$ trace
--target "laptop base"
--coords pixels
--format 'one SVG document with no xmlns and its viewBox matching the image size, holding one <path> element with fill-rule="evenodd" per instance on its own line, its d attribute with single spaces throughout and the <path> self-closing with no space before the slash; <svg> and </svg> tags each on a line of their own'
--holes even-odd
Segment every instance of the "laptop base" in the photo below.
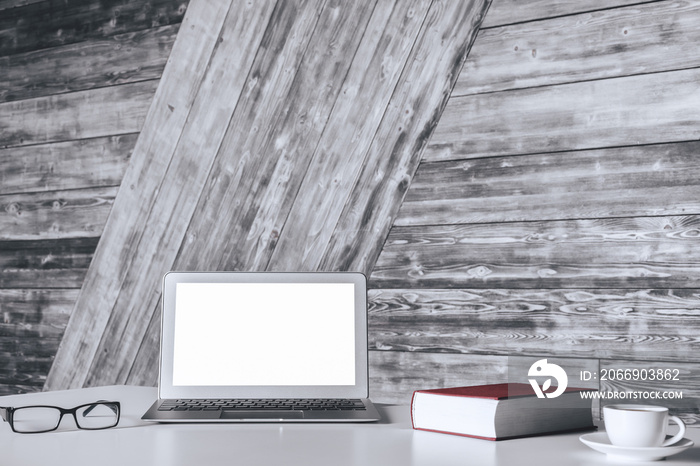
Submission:
<svg viewBox="0 0 700 466">
<path fill-rule="evenodd" d="M 378 411 L 369 399 L 360 399 L 366 408 L 362 410 L 349 410 L 345 411 L 329 410 L 279 410 L 275 409 L 265 410 L 226 409 L 206 411 L 165 411 L 159 410 L 160 405 L 170 400 L 157 400 L 143 416 L 143 420 L 165 423 L 187 423 L 191 422 L 210 423 L 263 423 L 286 422 L 368 422 L 380 421 L 381 417 Z"/>
</svg>

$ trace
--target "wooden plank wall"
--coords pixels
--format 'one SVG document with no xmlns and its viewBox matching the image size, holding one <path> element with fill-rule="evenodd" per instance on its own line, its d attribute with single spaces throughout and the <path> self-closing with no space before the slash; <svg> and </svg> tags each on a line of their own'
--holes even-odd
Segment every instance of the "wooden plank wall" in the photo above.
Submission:
<svg viewBox="0 0 700 466">
<path fill-rule="evenodd" d="M 51 389 L 118 383 L 154 384 L 157 374 L 160 280 L 167 270 L 357 270 L 370 274 L 429 139 L 440 118 L 490 2 L 482 0 L 447 2 L 435 0 L 368 0 L 349 2 L 338 0 L 303 0 L 268 2 L 192 0 L 134 151 L 45 387 Z"/>
<path fill-rule="evenodd" d="M 0 314 L 0 395 L 41 390 L 46 378 L 114 200 L 186 8 L 187 0 L 115 1 L 82 0 L 69 2 L 16 0 L 0 0 Z"/>
<path fill-rule="evenodd" d="M 700 189 L 700 58 L 691 47 L 700 39 L 700 2 L 552 1 L 521 2 L 494 0 L 447 106 L 429 144 L 373 272 L 370 316 L 372 357 L 384 369 L 376 375 L 375 385 L 399 401 L 426 380 L 401 379 L 398 364 L 407 364 L 419 371 L 449 371 L 450 366 L 461 373 L 460 383 L 478 383 L 495 378 L 492 359 L 512 354 L 601 358 L 601 367 L 682 367 L 682 379 L 662 388 L 685 390 L 686 403 L 677 408 L 696 423 L 700 418 L 697 382 L 700 371 Z"/>
</svg>

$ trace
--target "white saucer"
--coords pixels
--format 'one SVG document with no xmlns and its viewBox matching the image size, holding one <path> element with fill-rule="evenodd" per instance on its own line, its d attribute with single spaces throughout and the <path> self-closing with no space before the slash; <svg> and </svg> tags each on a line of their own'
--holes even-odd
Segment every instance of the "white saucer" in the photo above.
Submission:
<svg viewBox="0 0 700 466">
<path fill-rule="evenodd" d="M 631 461 L 655 461 L 664 459 L 669 456 L 677 454 L 693 446 L 694 442 L 690 439 L 684 438 L 672 446 L 662 447 L 637 448 L 633 447 L 623 447 L 612 445 L 606 433 L 604 432 L 596 432 L 583 435 L 579 438 L 582 442 L 594 450 L 607 454 L 608 458 L 616 460 Z"/>
</svg>

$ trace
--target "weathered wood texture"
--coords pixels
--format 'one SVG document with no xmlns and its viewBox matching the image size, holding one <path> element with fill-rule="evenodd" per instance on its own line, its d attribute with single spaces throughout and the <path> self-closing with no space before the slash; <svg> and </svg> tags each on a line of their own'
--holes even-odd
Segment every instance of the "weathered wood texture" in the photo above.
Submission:
<svg viewBox="0 0 700 466">
<path fill-rule="evenodd" d="M 157 0 L 146 2 L 81 0 L 68 2 L 21 0 L 0 0 L 0 205 L 0 289 L 0 307 L 14 310 L 11 324 L 4 327 L 0 365 L 8 370 L 0 374 L 0 394 L 37 390 L 42 387 L 103 228 L 179 27 L 187 2 L 180 0 Z M 35 309 L 60 305 L 65 319 L 52 321 L 53 333 L 30 331 L 14 322 L 22 322 L 21 313 L 26 312 L 29 323 Z M 26 288 L 48 289 L 37 306 L 28 306 L 37 299 Z M 62 296 L 71 296 L 70 303 Z"/>
<path fill-rule="evenodd" d="M 455 5 L 433 4 L 404 73 L 404 84 L 395 91 L 384 120 L 375 137 L 375 142 L 361 171 L 355 187 L 346 204 L 321 261 L 321 268 L 328 270 L 359 270 L 369 274 L 373 267 L 422 155 L 424 147 L 441 117 L 458 73 L 466 58 L 490 2 L 472 2 Z"/>
<path fill-rule="evenodd" d="M 456 85 L 453 96 L 607 78 L 696 67 L 700 66 L 700 58 L 693 47 L 700 39 L 699 14 L 696 2 L 675 2 L 667 1 L 563 17 L 548 21 L 545 28 L 540 22 L 523 23 L 505 27 L 482 30 Z M 500 9 L 495 6 L 489 13 L 487 20 Z M 528 10 L 533 11 L 532 2 L 525 2 Z M 575 2 L 588 7 L 594 2 Z M 502 8 L 506 2 L 495 2 Z"/>
<path fill-rule="evenodd" d="M 89 374 L 94 380 L 126 378 L 132 360 L 127 365 L 113 353 L 106 366 L 88 374 L 96 356 L 102 341 L 121 341 L 123 345 L 115 345 L 115 352 L 130 354 L 137 351 L 147 323 L 134 329 L 135 336 L 124 336 L 123 331 L 113 332 L 110 325 L 123 326 L 131 313 L 146 313 L 155 308 L 159 297 L 159 277 L 172 266 L 173 255 L 179 247 L 197 197 L 240 94 L 269 19 L 272 7 L 265 2 L 260 4 L 196 1 L 191 4 L 173 48 L 171 65 L 166 68 L 147 119 L 144 131 L 138 141 L 96 253 L 79 299 L 47 380 L 46 388 L 77 387 L 86 384 Z M 139 301 L 133 308 L 112 310 L 119 304 L 128 302 L 132 297 Z M 128 286 L 138 287 L 143 294 L 132 295 Z"/>
<path fill-rule="evenodd" d="M 282 230 L 282 225 L 274 226 L 288 217 L 277 251 L 287 248 L 309 248 L 303 244 L 290 244 L 285 238 L 299 236 L 298 228 L 308 228 L 307 222 L 298 223 L 294 215 L 314 215 L 311 207 L 318 195 L 317 186 L 328 186 L 337 166 L 350 163 L 362 164 L 362 157 L 348 157 L 346 152 L 351 138 L 360 146 L 354 152 L 361 155 L 365 147 L 369 145 L 405 61 L 428 7 L 427 2 L 382 2 L 375 7 L 341 88 L 318 142 L 320 121 L 300 132 L 291 121 L 275 123 L 278 113 L 309 114 L 309 109 L 276 110 L 277 106 L 296 107 L 314 105 L 328 113 L 329 109 L 323 101 L 311 101 L 305 96 L 317 83 L 315 79 L 295 86 L 284 74 L 278 83 L 257 83 L 258 92 L 245 97 L 246 104 L 237 110 L 221 150 L 215 173 L 224 169 L 230 158 L 253 152 L 259 154 L 267 147 L 267 159 L 278 157 L 287 168 L 271 181 L 260 169 L 261 164 L 267 163 L 258 156 L 240 159 L 238 171 L 229 182 L 212 192 L 197 209 L 200 214 L 187 233 L 187 238 L 198 238 L 202 235 L 241 236 L 240 242 L 223 246 L 226 254 L 202 241 L 192 242 L 180 254 L 176 267 L 180 269 L 204 269 L 211 267 L 227 270 L 262 270 L 269 260 L 275 241 L 264 238 Z M 159 328 L 152 319 L 128 380 L 153 380 L 157 363 L 157 345 Z M 293 270 L 314 270 L 316 263 L 309 265 L 307 257 L 289 249 L 287 254 L 274 256 L 269 268 Z M 313 153 L 294 149 L 294 144 L 277 146 L 276 141 L 292 138 L 316 148 L 308 173 L 304 173 L 304 159 Z M 256 65 L 254 74 L 262 77 L 276 76 L 262 67 L 279 67 L 280 54 L 273 51 Z M 303 176 L 307 183 L 295 197 L 301 201 L 293 204 L 289 213 L 290 194 L 295 192 Z M 327 222 L 313 226 L 324 236 L 336 220 L 329 217 Z M 275 263 L 281 256 L 283 261 L 291 257 L 297 264 L 291 266 Z M 280 100 L 272 91 L 285 89 L 289 96 Z M 398 28 L 400 40 L 390 40 L 390 34 Z M 266 133 L 258 134 L 251 127 L 270 128 Z M 283 152 L 291 148 L 296 152 L 292 160 Z M 343 173 L 344 187 L 354 180 Z M 384 99 L 384 106 L 372 105 L 374 99 Z M 329 173 L 324 173 L 319 158 L 328 165 Z M 323 47 L 324 38 L 319 38 L 313 47 Z M 357 97 L 366 93 L 368 97 L 357 105 Z M 274 41 L 285 42 L 284 35 L 276 35 Z M 280 47 L 283 53 L 294 53 L 294 49 Z M 327 199 L 342 198 L 326 191 Z M 219 205 L 230 206 L 223 210 L 211 209 Z M 319 67 L 318 63 L 307 63 L 304 67 Z M 369 112 L 375 112 L 375 119 L 366 118 Z M 356 127 L 355 131 L 347 131 L 348 125 Z M 254 193 L 247 193 L 251 185 L 255 187 Z M 237 201 L 237 197 L 246 197 L 246 202 Z M 268 108 L 272 111 L 260 112 L 260 108 Z M 213 190 L 215 186 L 210 184 L 205 190 Z M 343 59 L 343 52 L 335 59 Z M 262 194 L 266 188 L 269 195 Z"/>
<path fill-rule="evenodd" d="M 165 25 L 180 23 L 187 7 L 187 0 L 151 0 L 147 1 L 133 0 L 82 0 L 67 2 L 59 2 L 52 0 L 45 0 L 40 2 L 28 1 L 22 5 L 5 10 L 0 17 L 0 56 L 15 54 L 111 36 L 117 34 L 143 30 Z"/>
<path fill-rule="evenodd" d="M 10 290 L 0 289 L 0 356 L 3 360 L 0 370 L 0 378 L 3 382 L 2 393 L 15 393 L 41 390 L 75 301 L 78 293 L 77 289 L 64 290 L 60 289 L 37 290 L 33 289 L 14 289 Z"/>
<path fill-rule="evenodd" d="M 100 187 L 118 186 L 121 182 L 137 137 L 136 133 L 119 136 L 112 136 L 0 150 L 0 195 L 26 193 L 45 192 Z"/>
<path fill-rule="evenodd" d="M 420 389 L 438 388 L 507 382 L 507 357 L 460 354 L 447 354 L 415 352 L 376 351 L 369 351 L 370 370 L 370 397 L 374 400 L 389 403 L 410 404 L 412 391 Z"/>
<path fill-rule="evenodd" d="M 620 6 L 654 2 L 658 0 L 588 0 L 584 1 L 576 0 L 529 0 L 525 3 L 521 0 L 495 0 L 483 22 L 482 28 L 489 28 L 501 25 L 534 21 L 600 10 L 615 8 Z"/>
<path fill-rule="evenodd" d="M 700 190 L 694 181 L 700 179 L 700 167 L 697 162 L 700 151 L 700 142 L 695 142 L 626 147 L 608 149 L 442 162 L 421 164 L 394 224 L 399 226 L 503 222 L 589 218 L 700 214 Z"/>
<path fill-rule="evenodd" d="M 117 192 L 115 187 L 74 190 L 0 196 L 0 241 L 51 238 L 99 237 Z"/>
<path fill-rule="evenodd" d="M 325 5 L 315 28 L 312 21 L 305 34 L 296 36 L 300 42 L 297 46 L 283 37 L 274 38 L 287 46 L 281 54 L 273 52 L 259 66 L 254 65 L 254 75 L 265 76 L 269 60 L 273 63 L 285 58 L 296 72 L 290 76 L 281 76 L 277 83 L 265 82 L 258 93 L 248 95 L 234 116 L 214 166 L 213 173 L 222 173 L 226 166 L 235 167 L 227 178 L 211 177 L 204 188 L 205 198 L 200 199 L 196 215 L 188 227 L 187 236 L 193 238 L 229 236 L 218 248 L 209 241 L 195 241 L 178 255 L 175 267 L 182 270 L 198 270 L 209 267 L 221 270 L 264 270 L 288 213 L 321 136 L 329 121 L 329 117 L 375 6 L 374 0 L 345 6 L 334 3 Z M 305 5 L 304 14 L 315 21 L 317 14 L 309 15 L 316 7 Z M 267 128 L 261 132 L 249 131 L 250 127 Z M 329 42 L 337 42 L 332 50 L 327 47 Z"/>
<path fill-rule="evenodd" d="M 429 5 L 427 1 L 397 3 L 379 2 L 372 17 L 341 90 L 297 195 L 302 202 L 295 202 L 290 210 L 281 235 L 267 266 L 270 270 L 316 270 L 332 233 L 332 228 L 340 217 L 348 197 L 353 189 L 393 92 L 397 85 Z M 403 40 L 389 40 L 388 31 L 392 31 Z M 362 99 L 363 105 L 357 105 L 357 99 Z"/>
<path fill-rule="evenodd" d="M 19 54 L 0 57 L 0 82 L 8 83 L 0 91 L 0 102 L 13 101 L 87 89 L 91 89 L 160 78 L 180 25 L 176 24 L 157 28 L 149 29 L 122 34 L 114 36 Z"/>
<path fill-rule="evenodd" d="M 258 54 L 250 75 L 260 77 L 258 92 L 249 93 L 239 99 L 220 148 L 212 147 L 207 155 L 214 159 L 211 173 L 216 175 L 207 179 L 209 172 L 202 173 L 201 183 L 191 187 L 201 192 L 199 204 L 191 203 L 184 221 L 178 222 L 177 236 L 172 243 L 174 247 L 161 255 L 164 259 L 149 263 L 133 262 L 129 274 L 156 278 L 174 264 L 175 269 L 197 270 L 221 267 L 230 256 L 231 263 L 222 267 L 229 270 L 256 269 L 257 245 L 263 246 L 270 232 L 265 230 L 265 223 L 255 216 L 274 216 L 280 208 L 286 208 L 289 191 L 306 168 L 305 160 L 315 147 L 373 7 L 373 2 L 342 5 L 337 2 L 326 3 L 319 14 L 320 4 L 314 2 L 295 6 L 290 3 L 280 4 L 267 29 L 272 35 L 263 37 L 263 43 L 270 43 L 269 54 Z M 117 360 L 123 373 L 105 375 L 127 378 L 152 314 L 157 311 L 157 299 L 147 311 L 128 317 L 122 312 L 113 313 L 111 325 L 130 333 L 138 329 L 131 346 L 120 351 L 125 356 Z M 102 360 L 103 348 L 112 354 L 116 341 L 104 338 L 92 364 L 88 385 L 105 376 L 94 371 L 108 362 Z M 151 284 L 137 288 L 134 296 L 150 293 L 160 280 L 155 278 Z M 269 66 L 277 67 L 282 62 L 296 72 L 287 74 L 270 72 Z M 222 183 L 217 175 L 225 171 L 227 167 L 235 167 L 231 176 L 232 183 Z M 155 213 L 164 217 L 171 229 L 174 222 L 171 212 L 158 209 Z M 186 247 L 179 247 L 184 238 L 202 238 Z M 245 131 L 247 125 L 267 129 L 258 133 Z M 191 183 L 192 176 L 183 171 L 178 177 Z M 277 82 L 265 80 L 262 76 L 278 77 Z M 156 235 L 173 234 L 160 228 Z M 241 257 L 234 252 L 244 243 Z M 175 160 L 182 159 L 184 153 L 175 155 Z M 334 49 L 328 50 L 328 43 L 334 43 Z M 210 103 L 201 106 L 208 112 Z M 193 142 L 192 135 L 183 141 Z M 210 98 L 219 98 L 213 92 Z M 306 121 L 306 115 L 315 115 Z"/>
<path fill-rule="evenodd" d="M 677 409 L 691 419 L 698 414 L 697 374 L 700 296 L 699 211 L 700 186 L 697 171 L 700 65 L 691 50 L 700 32 L 700 5 L 696 2 L 571 2 L 495 0 L 442 117 L 425 150 L 424 157 L 371 276 L 370 343 L 377 353 L 393 361 L 429 353 L 431 364 L 458 365 L 454 353 L 477 359 L 514 354 L 600 357 L 602 367 L 686 364 L 681 385 L 687 397 Z M 393 386 L 397 397 L 407 395 L 408 388 Z M 488 380 L 488 373 L 471 375 L 479 382 Z"/>
<path fill-rule="evenodd" d="M 158 386 L 158 372 L 160 351 L 154 350 L 160 348 L 161 328 L 161 313 L 156 310 L 152 316 L 140 345 L 133 364 L 126 379 L 126 384 L 131 385 L 135 385 Z"/>
<path fill-rule="evenodd" d="M 430 289 L 383 289 L 370 292 L 370 347 L 381 350 L 510 355 L 517 354 L 624 359 L 633 354 L 639 358 L 673 361 L 680 360 L 700 362 L 700 337 L 697 326 L 700 303 L 699 289 L 657 290 L 558 290 L 466 289 L 452 290 Z"/>
<path fill-rule="evenodd" d="M 29 4 L 42 2 L 44 0 L 0 0 L 0 11 L 21 6 L 25 6 Z"/>
<path fill-rule="evenodd" d="M 390 234 L 372 275 L 373 287 L 401 287 L 405 286 L 444 288 L 664 288 L 700 288 L 700 271 L 696 265 L 700 260 L 699 236 L 700 216 L 682 217 L 649 217 L 457 225 L 409 227 L 395 227 Z"/>
<path fill-rule="evenodd" d="M 97 245 L 98 238 L 85 238 L 0 241 L 0 288 L 14 289 L 19 288 L 80 288 Z"/>
<path fill-rule="evenodd" d="M 154 315 L 158 306 L 160 276 L 169 269 L 266 270 L 293 208 L 310 210 L 321 194 L 312 184 L 301 188 L 303 181 L 329 183 L 323 165 L 346 167 L 344 158 L 354 158 L 346 184 L 338 190 L 339 201 L 349 203 L 375 182 L 375 196 L 361 208 L 365 213 L 362 225 L 342 221 L 351 215 L 346 206 L 337 206 L 320 233 L 324 242 L 367 240 L 370 246 L 354 264 L 327 253 L 323 263 L 306 267 L 370 271 L 426 142 L 441 112 L 488 4 L 483 2 L 369 2 L 278 2 L 273 12 L 266 4 L 232 5 L 224 24 L 201 20 L 206 11 L 196 1 L 191 4 L 132 158 L 48 381 L 46 388 L 125 382 L 152 384 L 156 370 L 157 339 Z M 292 249 L 289 254 L 297 261 L 291 266 L 283 255 L 276 257 L 280 268 L 302 268 L 304 258 Z M 193 50 L 193 44 L 202 44 L 202 36 L 212 37 L 211 49 Z M 205 28 L 187 40 L 189 20 Z M 164 125 L 173 112 L 185 116 L 179 125 Z M 309 225 L 303 224 L 288 231 L 303 239 Z M 334 139 L 345 131 L 354 135 L 337 146 Z M 192 65 L 189 55 L 206 60 L 201 68 Z M 171 102 L 190 92 L 197 97 L 191 101 Z M 386 180 L 373 181 L 377 169 L 386 173 Z M 381 161 L 386 149 L 394 153 L 388 164 Z M 170 106 L 162 121 L 153 116 Z M 163 143 L 147 150 L 158 137 Z M 354 141 L 358 150 L 346 151 Z M 365 121 L 370 108 L 376 114 Z"/>
<path fill-rule="evenodd" d="M 159 80 L 150 80 L 141 82 L 55 95 L 24 100 L 7 102 L 0 104 L 0 147 L 5 148 L 16 146 L 75 140 L 140 132 Z"/>
<path fill-rule="evenodd" d="M 696 85 L 700 77 L 700 69 L 685 70 L 615 78 L 460 97 L 451 99 L 426 150 L 424 161 L 436 161 L 572 150 L 693 140 L 700 138 L 700 128 L 695 124 L 700 118 L 700 88 Z"/>
</svg>

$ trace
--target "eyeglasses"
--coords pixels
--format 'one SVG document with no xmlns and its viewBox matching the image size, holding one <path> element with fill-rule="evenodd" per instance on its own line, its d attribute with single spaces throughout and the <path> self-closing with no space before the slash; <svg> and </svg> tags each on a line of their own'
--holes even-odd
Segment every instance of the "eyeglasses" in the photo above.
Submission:
<svg viewBox="0 0 700 466">
<path fill-rule="evenodd" d="M 52 406 L 39 405 L 20 407 L 0 407 L 0 417 L 9 424 L 13 431 L 19 433 L 40 433 L 56 430 L 65 414 L 72 414 L 78 429 L 95 430 L 104 429 L 116 426 L 120 418 L 120 403 L 101 400 L 96 402 L 85 404 L 69 409 Z"/>
</svg>

